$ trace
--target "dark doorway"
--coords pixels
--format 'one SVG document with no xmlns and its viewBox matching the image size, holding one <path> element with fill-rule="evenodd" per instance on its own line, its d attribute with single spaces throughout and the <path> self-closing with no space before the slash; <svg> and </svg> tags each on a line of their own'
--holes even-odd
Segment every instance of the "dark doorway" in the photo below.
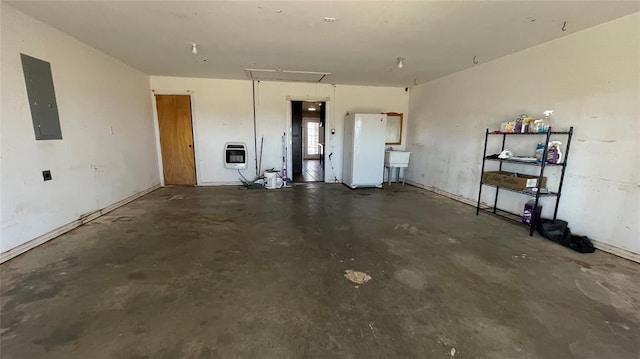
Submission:
<svg viewBox="0 0 640 359">
<path fill-rule="evenodd" d="M 324 171 L 325 153 L 324 149 L 325 139 L 325 133 L 326 102 L 297 101 L 292 101 L 292 179 L 297 182 L 324 182 Z"/>
</svg>

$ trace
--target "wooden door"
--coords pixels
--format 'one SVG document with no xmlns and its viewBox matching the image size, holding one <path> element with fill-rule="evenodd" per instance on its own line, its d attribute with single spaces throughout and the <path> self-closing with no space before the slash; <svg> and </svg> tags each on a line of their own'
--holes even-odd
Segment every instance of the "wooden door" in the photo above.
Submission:
<svg viewBox="0 0 640 359">
<path fill-rule="evenodd" d="M 174 185 L 196 185 L 195 160 L 194 151 L 190 96 L 186 95 L 155 95 L 156 101 L 158 117 L 163 170 L 165 184 Z"/>
</svg>

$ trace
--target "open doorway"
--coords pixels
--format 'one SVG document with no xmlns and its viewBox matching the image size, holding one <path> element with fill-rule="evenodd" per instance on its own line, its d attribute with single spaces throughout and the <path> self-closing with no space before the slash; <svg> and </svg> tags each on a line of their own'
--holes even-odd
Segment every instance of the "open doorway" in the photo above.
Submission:
<svg viewBox="0 0 640 359">
<path fill-rule="evenodd" d="M 325 153 L 324 149 L 325 139 L 325 123 L 326 103 L 313 101 L 292 101 L 292 179 L 296 182 L 324 182 L 324 169 Z"/>
</svg>

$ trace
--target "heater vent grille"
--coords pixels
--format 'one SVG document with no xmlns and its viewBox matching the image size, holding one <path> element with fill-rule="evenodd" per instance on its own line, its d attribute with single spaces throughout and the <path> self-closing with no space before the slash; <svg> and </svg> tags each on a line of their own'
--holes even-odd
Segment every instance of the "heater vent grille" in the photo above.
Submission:
<svg viewBox="0 0 640 359">
<path fill-rule="evenodd" d="M 224 167 L 228 169 L 246 169 L 247 165 L 247 154 L 246 145 L 243 143 L 226 143 L 224 150 Z"/>
</svg>

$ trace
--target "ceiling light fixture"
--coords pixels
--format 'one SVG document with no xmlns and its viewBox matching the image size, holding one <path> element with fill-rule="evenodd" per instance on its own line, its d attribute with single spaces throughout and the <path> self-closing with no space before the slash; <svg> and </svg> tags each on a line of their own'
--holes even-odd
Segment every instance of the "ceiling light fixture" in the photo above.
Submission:
<svg viewBox="0 0 640 359">
<path fill-rule="evenodd" d="M 316 108 L 314 107 L 310 107 L 309 106 L 308 111 L 316 111 Z"/>
<path fill-rule="evenodd" d="M 336 18 L 332 17 L 324 17 L 323 21 L 325 22 L 332 23 L 336 21 Z"/>
<path fill-rule="evenodd" d="M 194 55 L 198 53 L 198 44 L 196 43 L 192 43 L 192 47 L 191 51 Z"/>
<path fill-rule="evenodd" d="M 405 59 L 402 57 L 398 57 L 397 60 L 398 61 L 397 65 L 399 69 L 402 69 L 404 65 L 403 63 Z"/>
</svg>

